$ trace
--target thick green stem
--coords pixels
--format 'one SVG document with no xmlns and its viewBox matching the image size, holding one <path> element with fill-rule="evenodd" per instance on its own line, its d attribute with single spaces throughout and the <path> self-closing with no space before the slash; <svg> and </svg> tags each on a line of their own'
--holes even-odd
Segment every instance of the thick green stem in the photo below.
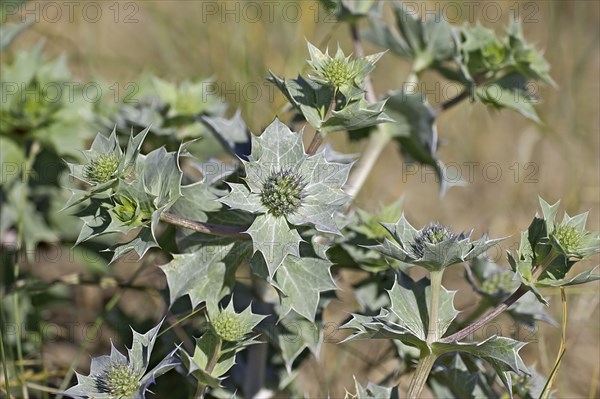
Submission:
<svg viewBox="0 0 600 399">
<path fill-rule="evenodd" d="M 422 390 L 425 385 L 437 357 L 435 354 L 431 353 L 421 358 L 418 365 L 413 378 L 410 383 L 409 388 L 407 395 L 407 398 L 411 399 L 415 399 L 419 398 Z"/>
<path fill-rule="evenodd" d="M 429 320 L 427 340 L 428 345 L 439 340 L 439 315 L 438 313 L 440 293 L 442 285 L 443 270 L 430 272 L 431 286 L 431 299 L 429 311 Z"/>
<path fill-rule="evenodd" d="M 216 366 L 221 355 L 221 348 L 223 342 L 221 338 L 217 336 L 217 340 L 213 354 L 206 368 L 206 373 L 210 375 Z M 196 399 L 200 399 L 204 398 L 207 389 L 207 385 L 199 382 L 198 385 L 195 397 Z"/>
<path fill-rule="evenodd" d="M 440 336 L 439 321 L 439 302 L 442 285 L 443 269 L 438 271 L 434 271 L 430 273 L 431 286 L 431 296 L 429 306 L 428 330 L 426 340 L 428 345 L 439 340 Z M 411 381 L 408 393 L 408 398 L 413 399 L 419 398 L 422 391 L 437 357 L 438 356 L 428 350 L 421 350 L 421 358 Z"/>
</svg>

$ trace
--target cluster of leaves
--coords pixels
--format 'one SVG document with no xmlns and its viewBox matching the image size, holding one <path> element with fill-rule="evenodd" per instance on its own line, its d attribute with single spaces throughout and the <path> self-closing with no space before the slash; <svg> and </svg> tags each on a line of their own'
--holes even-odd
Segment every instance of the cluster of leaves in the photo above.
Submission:
<svg viewBox="0 0 600 399">
<path fill-rule="evenodd" d="M 92 137 L 91 121 L 93 117 L 93 103 L 86 101 L 79 86 L 70 84 L 74 81 L 63 57 L 50 61 L 44 59 L 41 42 L 31 50 L 7 54 L 3 54 L 0 81 L 2 101 L 0 112 L 0 154 L 3 163 L 0 192 L 2 204 L 0 211 L 0 236 L 4 236 L 21 221 L 25 246 L 30 253 L 39 242 L 52 242 L 61 239 L 69 240 L 74 228 L 61 221 L 57 214 L 65 200 L 63 187 L 67 182 L 68 174 L 62 158 L 77 159 L 86 139 Z"/>
<path fill-rule="evenodd" d="M 412 74 L 403 88 L 390 92 L 384 111 L 397 122 L 387 129 L 399 143 L 401 151 L 409 162 L 416 162 L 433 167 L 437 173 L 443 189 L 457 183 L 443 175 L 443 166 L 437 157 L 438 145 L 438 135 L 436 125 L 436 117 L 438 113 L 469 97 L 473 101 L 479 101 L 492 109 L 511 109 L 536 122 L 541 122 L 533 106 L 537 102 L 528 88 L 530 82 L 555 85 L 549 74 L 549 66 L 539 51 L 524 39 L 520 23 L 515 20 L 510 23 L 506 37 L 501 38 L 492 30 L 477 24 L 473 26 L 466 24 L 460 27 L 451 25 L 443 14 L 435 15 L 424 21 L 410 9 L 401 3 L 392 2 L 391 6 L 396 22 L 395 29 L 389 26 L 372 10 L 370 16 L 371 28 L 365 35 L 367 39 L 396 55 L 412 62 Z M 425 94 L 420 92 L 417 78 L 427 71 L 433 71 L 445 79 L 463 86 L 463 92 L 455 98 L 450 99 L 434 108 L 428 102 Z"/>
<path fill-rule="evenodd" d="M 208 145 L 206 140 L 212 139 L 206 120 L 212 118 L 223 117 L 226 106 L 215 93 L 215 82 L 210 79 L 202 79 L 195 81 L 183 81 L 178 85 L 155 76 L 145 75 L 139 81 L 135 83 L 123 99 L 121 103 L 106 105 L 102 111 L 99 120 L 99 125 L 103 128 L 111 129 L 116 125 L 117 133 L 122 137 L 129 135 L 131 130 L 138 131 L 148 128 L 150 134 L 147 148 L 154 148 L 164 145 L 170 150 L 175 150 L 181 142 L 202 138 L 202 146 L 192 143 L 197 152 L 207 151 L 212 151 L 212 156 L 217 155 L 218 145 Z"/>
<path fill-rule="evenodd" d="M 309 42 L 308 47 L 310 56 L 309 65 L 314 69 L 314 74 L 307 77 L 299 76 L 295 79 L 288 79 L 279 77 L 272 72 L 269 80 L 274 83 L 303 118 L 307 122 L 319 132 L 324 135 L 331 132 L 343 130 L 350 132 L 357 131 L 379 124 L 393 121 L 384 112 L 385 101 L 369 104 L 365 97 L 364 80 L 384 53 L 380 53 L 354 59 L 350 56 L 346 56 L 340 47 L 333 58 L 327 51 L 323 53 Z"/>
<path fill-rule="evenodd" d="M 566 278 L 567 274 L 577 262 L 586 259 L 600 251 L 600 233 L 586 230 L 587 212 L 571 217 L 565 212 L 562 222 L 558 223 L 555 221 L 560 201 L 551 206 L 541 198 L 542 217 L 536 216 L 527 230 L 521 233 L 521 243 L 515 256 L 509 254 L 508 258 L 511 268 L 515 272 L 519 282 L 532 291 L 541 303 L 547 304 L 546 298 L 538 291 L 542 287 L 562 287 L 582 284 L 599 279 L 599 275 L 593 274 L 596 268 L 586 270 L 571 278 Z"/>
<path fill-rule="evenodd" d="M 531 375 L 519 355 L 519 350 L 526 344 L 507 337 L 493 336 L 478 342 L 464 342 L 452 335 L 444 338 L 445 332 L 461 328 L 454 322 L 458 313 L 453 305 L 455 293 L 446 290 L 441 284 L 441 275 L 448 266 L 473 259 L 468 278 L 482 298 L 483 309 L 501 304 L 510 294 L 524 297 L 507 312 L 516 321 L 532 328 L 537 320 L 556 324 L 540 303 L 547 305 L 547 301 L 539 291 L 539 287 L 562 287 L 579 284 L 600 279 L 600 275 L 593 273 L 595 268 L 587 270 L 570 279 L 565 277 L 574 264 L 600 252 L 599 233 L 585 230 L 587 212 L 571 218 L 566 213 L 562 223 L 556 224 L 555 218 L 559 202 L 551 206 L 540 198 L 543 217 L 536 216 L 528 230 L 522 233 L 522 242 L 516 256 L 508 252 L 508 260 L 512 271 L 476 257 L 498 241 L 484 238 L 471 242 L 468 234 L 453 234 L 450 229 L 435 223 L 416 231 L 402 216 L 396 224 L 382 224 L 389 232 L 392 239 L 385 238 L 384 243 L 373 248 L 386 256 L 424 268 L 431 274 L 432 281 L 426 278 L 416 282 L 402 272 L 398 272 L 392 288 L 388 291 L 389 305 L 373 316 L 356 314 L 344 327 L 354 332 L 348 339 L 392 339 L 419 350 L 422 357 L 432 355 L 440 358 L 438 371 L 434 370 L 430 385 L 438 395 L 450 394 L 459 397 L 498 397 L 485 375 L 478 372 L 482 360 L 490 364 L 510 394 L 516 384 L 513 373 L 521 374 L 521 379 Z M 433 308 L 437 314 L 435 327 L 431 327 Z M 463 375 L 452 383 L 449 374 Z M 532 291 L 520 293 L 520 286 Z M 432 300 L 439 300 L 438 305 L 432 307 Z M 437 296 L 432 294 L 432 290 L 438 290 Z M 451 361 L 447 354 L 455 354 Z M 466 387 L 463 381 L 472 381 Z"/>
</svg>

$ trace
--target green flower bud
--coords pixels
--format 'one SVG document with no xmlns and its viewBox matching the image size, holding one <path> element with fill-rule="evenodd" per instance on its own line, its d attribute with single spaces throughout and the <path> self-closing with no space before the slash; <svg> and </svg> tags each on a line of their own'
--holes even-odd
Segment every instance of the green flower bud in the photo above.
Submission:
<svg viewBox="0 0 600 399">
<path fill-rule="evenodd" d="M 141 225 L 151 219 L 154 208 L 151 204 L 147 203 L 139 204 L 136 200 L 124 195 L 117 195 L 115 200 L 116 204 L 114 207 L 113 211 L 119 220 L 128 225 Z"/>
<path fill-rule="evenodd" d="M 111 364 L 102 376 L 98 376 L 97 382 L 99 391 L 109 394 L 111 398 L 122 399 L 131 398 L 140 387 L 139 378 L 131 367 L 127 364 Z"/>
<path fill-rule="evenodd" d="M 456 236 L 449 228 L 438 223 L 431 223 L 430 225 L 423 229 L 419 235 L 415 238 L 414 242 L 411 246 L 414 252 L 418 257 L 422 257 L 424 254 L 426 243 L 433 244 L 438 244 L 444 241 Z"/>
<path fill-rule="evenodd" d="M 567 253 L 571 253 L 576 252 L 579 247 L 581 243 L 582 234 L 578 231 L 572 226 L 566 225 L 562 225 L 557 227 L 553 234 L 553 235 L 556 240 L 565 251 Z"/>
<path fill-rule="evenodd" d="M 305 184 L 302 178 L 297 174 L 288 169 L 271 174 L 264 183 L 261 193 L 261 201 L 271 214 L 277 217 L 284 216 L 294 213 L 300 206 L 304 197 L 303 192 Z"/>
<path fill-rule="evenodd" d="M 195 115 L 201 113 L 204 105 L 202 101 L 202 93 L 192 90 L 188 87 L 183 87 L 177 94 L 173 107 L 178 115 Z"/>
<path fill-rule="evenodd" d="M 396 224 L 386 223 L 381 223 L 392 236 L 392 240 L 386 239 L 383 244 L 372 247 L 385 255 L 403 262 L 423 267 L 430 271 L 439 271 L 449 266 L 470 260 L 480 255 L 501 239 L 488 240 L 486 234 L 477 240 L 471 241 L 471 232 L 456 234 L 449 228 L 438 223 L 433 223 L 420 230 L 415 229 L 402 215 L 400 219 Z"/>
<path fill-rule="evenodd" d="M 483 293 L 490 295 L 498 295 L 504 293 L 508 293 L 513 291 L 517 284 L 513 279 L 513 276 L 511 272 L 505 273 L 499 272 L 501 273 L 495 273 L 493 274 L 483 282 L 480 288 Z"/>
<path fill-rule="evenodd" d="M 307 43 L 310 56 L 309 64 L 313 69 L 315 74 L 310 76 L 310 78 L 322 84 L 332 87 L 337 91 L 348 94 L 352 92 L 352 88 L 362 87 L 365 78 L 374 68 L 376 63 L 384 53 L 378 53 L 363 57 L 355 58 L 349 56 L 345 56 L 343 52 L 339 47 L 336 53 L 333 57 L 329 55 L 328 50 L 324 53 L 310 43 Z M 346 93 L 346 89 L 350 90 Z"/>
<path fill-rule="evenodd" d="M 485 67 L 492 69 L 502 66 L 506 58 L 507 53 L 506 49 L 502 43 L 496 41 L 496 42 L 486 44 L 481 50 L 482 62 Z"/>
<path fill-rule="evenodd" d="M 137 209 L 137 204 L 132 200 L 124 196 L 122 196 L 117 199 L 117 205 L 113 209 L 114 212 L 119 219 L 120 220 L 125 223 L 134 221 L 136 217 Z"/>
<path fill-rule="evenodd" d="M 96 184 L 101 184 L 110 181 L 115 175 L 120 162 L 119 157 L 113 154 L 103 154 L 92 160 L 84 169 L 84 177 L 90 182 Z"/>
<path fill-rule="evenodd" d="M 333 87 L 338 88 L 346 84 L 351 84 L 356 74 L 351 64 L 347 61 L 343 59 L 332 59 L 326 62 L 321 73 L 323 79 L 329 82 Z"/>
<path fill-rule="evenodd" d="M 234 342 L 242 340 L 246 334 L 246 330 L 244 325 L 242 323 L 234 313 L 223 312 L 216 318 L 212 322 L 212 327 L 216 334 L 221 338 L 226 341 Z"/>
</svg>

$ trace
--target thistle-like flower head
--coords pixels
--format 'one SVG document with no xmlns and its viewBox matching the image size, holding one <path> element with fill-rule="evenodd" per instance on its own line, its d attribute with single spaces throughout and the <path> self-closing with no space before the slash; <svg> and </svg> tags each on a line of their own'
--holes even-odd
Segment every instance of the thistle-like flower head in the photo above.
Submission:
<svg viewBox="0 0 600 399">
<path fill-rule="evenodd" d="M 67 390 L 64 394 L 77 399 L 89 398 L 124 399 L 143 399 L 149 386 L 155 383 L 155 379 L 176 366 L 181 362 L 175 357 L 176 349 L 170 353 L 151 370 L 147 372 L 150 357 L 161 323 L 145 334 L 139 334 L 133 330 L 133 341 L 131 349 L 127 349 L 129 357 L 124 355 L 112 345 L 111 354 L 98 357 L 92 359 L 89 376 L 84 376 L 77 373 L 78 384 Z"/>
<path fill-rule="evenodd" d="M 448 227 L 440 224 L 436 222 L 437 223 L 432 223 L 420 231 L 419 235 L 415 237 L 414 241 L 411 247 L 414 253 L 419 257 L 423 257 L 425 252 L 426 244 L 427 243 L 435 245 L 454 237 L 455 235 Z"/>
<path fill-rule="evenodd" d="M 559 225 L 553 233 L 553 237 L 563 250 L 567 253 L 574 253 L 580 247 L 581 241 L 583 237 L 583 233 L 579 231 L 573 226 L 566 224 L 568 225 Z"/>
<path fill-rule="evenodd" d="M 358 88 L 362 88 L 364 79 L 374 68 L 376 63 L 384 53 L 379 53 L 359 58 L 354 59 L 350 56 L 346 56 L 339 47 L 334 57 L 329 55 L 328 50 L 324 53 L 310 43 L 307 43 L 310 56 L 309 65 L 314 69 L 314 74 L 311 78 L 320 83 L 328 85 L 343 92 L 351 87 Z"/>
<path fill-rule="evenodd" d="M 258 137 L 252 137 L 252 152 L 244 163 L 246 173 L 245 184 L 230 184 L 231 192 L 220 200 L 232 208 L 244 210 L 256 214 L 256 218 L 247 232 L 251 235 L 255 251 L 261 251 L 272 275 L 288 253 L 299 257 L 299 247 L 300 237 L 295 228 L 289 225 L 310 225 L 323 232 L 336 233 L 340 232 L 332 216 L 346 204 L 348 198 L 342 189 L 347 178 L 351 165 L 327 161 L 322 151 L 310 156 L 305 153 L 302 138 L 302 132 L 295 133 L 277 119 Z"/>
<path fill-rule="evenodd" d="M 94 140 L 89 150 L 83 151 L 83 155 L 86 161 L 82 164 L 68 164 L 70 168 L 72 176 L 92 186 L 91 192 L 98 192 L 106 190 L 114 186 L 118 179 L 126 179 L 132 175 L 142 142 L 149 130 L 146 129 L 134 137 L 130 137 L 129 144 L 125 154 L 119 145 L 115 128 L 108 137 L 102 134 L 98 134 Z"/>
<path fill-rule="evenodd" d="M 476 73 L 482 70 L 496 70 L 505 66 L 507 60 L 508 52 L 506 45 L 497 37 L 494 31 L 478 24 L 472 27 L 466 28 L 462 31 L 464 38 L 461 49 L 466 60 L 471 70 Z"/>
<path fill-rule="evenodd" d="M 565 212 L 562 220 L 559 224 L 555 221 L 560 201 L 556 202 L 554 205 L 550 205 L 540 198 L 540 202 L 544 218 L 547 233 L 553 246 L 567 258 L 582 259 L 589 257 L 596 253 L 600 252 L 600 234 L 596 231 L 590 231 L 585 228 L 588 216 L 588 212 L 571 217 Z"/>
<path fill-rule="evenodd" d="M 265 316 L 253 314 L 250 307 L 248 307 L 240 313 L 236 313 L 233 304 L 233 300 L 231 300 L 225 309 L 218 309 L 209 306 L 208 311 L 208 315 L 211 327 L 215 334 L 223 340 L 229 342 L 237 342 L 242 341 L 249 337 L 255 327 Z"/>
<path fill-rule="evenodd" d="M 486 236 L 471 242 L 471 232 L 456 234 L 449 228 L 438 223 L 432 223 L 420 230 L 414 229 L 403 215 L 396 224 L 381 223 L 393 237 L 393 241 L 386 238 L 383 243 L 373 248 L 392 258 L 415 265 L 421 266 L 431 271 L 440 270 L 448 266 L 471 259 L 481 254 L 500 240 L 487 240 Z"/>
<path fill-rule="evenodd" d="M 128 363 L 111 363 L 103 373 L 102 375 L 98 375 L 98 388 L 100 391 L 108 393 L 110 397 L 121 398 L 131 398 L 138 390 L 140 386 L 139 377 Z"/>
<path fill-rule="evenodd" d="M 262 190 L 260 194 L 262 203 L 268 210 L 268 212 L 277 217 L 284 216 L 292 214 L 301 206 L 304 195 L 303 191 L 305 186 L 304 179 L 299 175 L 290 169 L 288 170 L 282 170 L 270 174 L 264 182 Z"/>
<path fill-rule="evenodd" d="M 509 271 L 502 271 L 500 272 L 491 273 L 481 284 L 480 289 L 485 294 L 493 296 L 501 296 L 513 292 L 518 285 L 518 281 L 514 280 L 514 274 Z"/>
<path fill-rule="evenodd" d="M 155 208 L 151 200 L 152 198 L 149 194 L 142 192 L 138 198 L 120 194 L 115 195 L 115 205 L 112 210 L 119 221 L 128 226 L 140 226 L 150 221 Z M 147 200 L 143 200 L 144 197 Z"/>
<path fill-rule="evenodd" d="M 118 168 L 121 159 L 114 153 L 108 153 L 106 154 L 102 154 L 90 160 L 90 162 L 84 167 L 84 175 L 88 182 L 95 184 L 103 184 L 115 178 Z"/>
</svg>

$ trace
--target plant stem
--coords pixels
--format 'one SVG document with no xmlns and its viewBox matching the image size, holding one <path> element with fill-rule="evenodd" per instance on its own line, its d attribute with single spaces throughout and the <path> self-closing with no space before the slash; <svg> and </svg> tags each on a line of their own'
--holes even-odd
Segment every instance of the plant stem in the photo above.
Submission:
<svg viewBox="0 0 600 399">
<path fill-rule="evenodd" d="M 440 294 L 442 287 L 442 280 L 444 269 L 430 272 L 431 290 L 431 296 L 429 306 L 428 331 L 426 341 L 428 345 L 434 342 L 438 341 L 440 333 L 439 328 L 439 304 Z M 428 350 L 421 350 L 421 357 L 410 384 L 408 394 L 408 398 L 415 399 L 419 397 L 426 382 L 437 357 L 438 356 L 432 353 Z"/>
<path fill-rule="evenodd" d="M 521 284 L 518 289 L 492 311 L 486 315 L 482 317 L 472 324 L 445 338 L 441 340 L 441 342 L 448 343 L 460 341 L 477 330 L 502 313 L 529 291 L 526 285 Z M 549 253 L 543 261 L 543 262 L 534 268 L 534 272 L 532 278 L 532 284 L 534 284 L 550 264 L 555 260 L 558 255 L 557 253 Z"/>
<path fill-rule="evenodd" d="M 324 137 L 321 130 L 317 130 L 306 152 L 309 156 L 315 154 L 323 142 Z M 337 89 L 336 89 L 323 119 L 324 120 L 328 119 L 335 108 L 337 92 Z"/>
<path fill-rule="evenodd" d="M 425 384 L 437 357 L 435 354 L 431 353 L 421 358 L 418 365 L 413 378 L 410 383 L 409 388 L 407 395 L 407 398 L 412 399 L 417 399 L 420 395 L 423 388 Z"/>
<path fill-rule="evenodd" d="M 460 323 L 461 326 L 467 326 L 474 322 L 477 318 L 481 317 L 492 305 L 485 299 L 481 299 L 479 303 L 475 310 L 473 311 L 462 321 Z"/>
<path fill-rule="evenodd" d="M 250 239 L 250 236 L 245 233 L 246 227 L 223 225 L 202 222 L 193 220 L 169 213 L 163 213 L 160 217 L 161 221 L 180 227 L 186 228 L 200 233 L 228 237 L 243 239 Z"/>
<path fill-rule="evenodd" d="M 344 190 L 351 198 L 355 198 L 363 186 L 381 153 L 390 141 L 391 137 L 385 126 L 378 126 L 371 134 L 366 147 L 356 165 L 353 169 L 346 183 Z"/>
<path fill-rule="evenodd" d="M 375 129 L 371 134 L 367 146 L 363 152 L 361 157 L 352 171 L 346 184 L 345 191 L 351 198 L 355 198 L 358 193 L 361 189 L 380 155 L 390 140 L 391 137 L 384 127 L 380 125 L 375 127 Z M 350 23 L 350 31 L 356 57 L 363 57 L 364 53 L 357 27 L 355 23 Z M 364 78 L 365 90 L 365 97 L 367 101 L 372 104 L 376 102 L 376 97 L 369 74 Z"/>
<path fill-rule="evenodd" d="M 469 97 L 469 90 L 465 90 L 455 97 L 450 99 L 447 101 L 441 104 L 437 107 L 435 108 L 434 113 L 436 116 L 440 113 L 453 107 Z"/>
<path fill-rule="evenodd" d="M 560 287 L 561 296 L 562 302 L 562 327 L 561 340 L 559 349 L 555 363 L 546 383 L 540 395 L 540 399 L 549 399 L 552 389 L 554 383 L 564 355 L 566 351 L 567 339 L 566 340 L 567 328 L 567 299 L 565 289 L 565 287 Z"/>
<path fill-rule="evenodd" d="M 323 137 L 320 131 L 321 130 L 317 130 L 312 140 L 309 145 L 307 152 L 306 150 L 307 155 L 314 155 L 322 143 L 323 141 Z"/>
<path fill-rule="evenodd" d="M 212 372 L 216 366 L 221 354 L 222 339 L 221 338 L 217 336 L 217 341 L 213 355 L 206 369 L 207 373 L 212 373 Z"/>
<path fill-rule="evenodd" d="M 221 355 L 222 339 L 217 335 L 217 340 L 213 354 L 206 368 L 206 373 L 210 375 L 216 366 Z M 195 397 L 197 399 L 203 399 L 207 388 L 207 385 L 199 382 L 198 385 Z"/>
<path fill-rule="evenodd" d="M 159 337 L 186 320 L 198 313 L 204 310 L 205 310 L 206 306 L 202 305 L 197 309 L 194 310 L 190 313 L 182 318 L 170 323 L 169 327 L 166 328 L 160 332 L 157 336 L 158 339 Z"/>
<path fill-rule="evenodd" d="M 364 51 L 361 43 L 359 34 L 358 29 L 356 23 L 350 23 L 350 31 L 353 43 L 354 51 L 356 57 L 359 58 L 364 57 Z M 371 79 L 369 74 L 364 78 L 365 90 L 365 96 L 367 101 L 372 104 L 376 102 L 376 98 Z"/>
<path fill-rule="evenodd" d="M 438 314 L 440 293 L 442 286 L 443 268 L 442 270 L 436 271 L 430 273 L 431 287 L 431 299 L 429 313 L 429 317 L 427 341 L 428 344 L 435 342 L 439 339 L 439 318 Z"/>
<path fill-rule="evenodd" d="M 28 193 L 28 187 L 30 174 L 36 157 L 40 150 L 40 146 L 37 141 L 33 141 L 29 149 L 29 153 L 25 162 L 23 165 L 22 170 L 21 206 L 19 212 L 17 226 L 16 253 L 16 258 L 13 269 L 13 278 L 15 282 L 19 279 L 20 271 L 20 258 L 23 253 L 22 249 L 23 245 L 24 223 Z M 21 320 L 19 308 L 19 296 L 17 291 L 13 295 L 13 314 L 15 321 L 15 326 L 17 354 L 19 371 L 17 380 L 21 383 L 25 395 L 28 395 L 26 386 L 21 379 L 24 373 L 22 345 L 21 338 Z"/>
<path fill-rule="evenodd" d="M 2 360 L 2 364 L 3 374 L 7 395 L 7 397 L 10 399 L 11 396 L 10 391 L 10 386 L 8 376 L 8 362 L 7 362 L 5 353 L 3 335 L 3 331 L 0 331 L 0 353 Z M 0 300 L 0 304 L 2 302 L 1 298 Z"/>
<path fill-rule="evenodd" d="M 542 274 L 547 268 L 547 267 L 560 255 L 553 250 L 552 251 L 552 252 L 547 255 L 543 260 L 543 262 L 534 268 L 532 277 L 532 281 L 537 281 Z"/>
<path fill-rule="evenodd" d="M 461 340 L 473 333 L 496 317 L 507 309 L 525 294 L 528 292 L 528 288 L 523 284 L 501 304 L 496 307 L 493 311 L 482 317 L 472 324 L 449 336 L 441 340 L 441 342 L 446 343 L 456 342 Z"/>
</svg>

